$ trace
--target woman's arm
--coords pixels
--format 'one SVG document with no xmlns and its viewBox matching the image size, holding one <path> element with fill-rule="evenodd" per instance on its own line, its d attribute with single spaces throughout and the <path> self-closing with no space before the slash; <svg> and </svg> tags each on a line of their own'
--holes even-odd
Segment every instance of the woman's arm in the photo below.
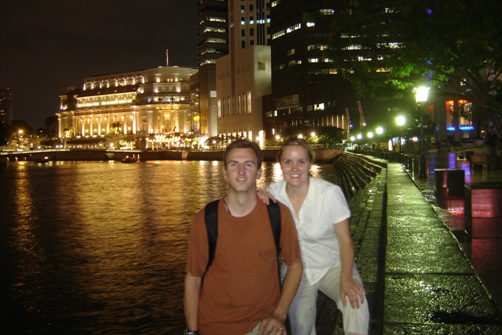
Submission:
<svg viewBox="0 0 502 335">
<path fill-rule="evenodd" d="M 268 192 L 264 190 L 257 190 L 257 195 L 259 199 L 263 201 L 266 205 L 268 205 L 271 199 L 275 204 L 277 202 L 276 198 L 269 192 Z"/>
<path fill-rule="evenodd" d="M 285 332 L 285 325 L 284 323 L 291 303 L 295 296 L 303 274 L 303 264 L 300 258 L 299 260 L 288 266 L 281 290 L 280 300 L 273 313 L 273 316 L 263 320 L 260 326 L 260 332 L 263 334 L 273 333 L 274 334 L 281 329 Z"/>
<path fill-rule="evenodd" d="M 353 308 L 359 308 L 359 304 L 364 302 L 365 296 L 365 291 L 363 287 L 353 280 L 352 275 L 352 271 L 354 263 L 354 248 L 349 226 L 349 218 L 339 223 L 333 225 L 340 245 L 341 269 L 342 267 L 340 278 L 340 290 L 343 306 L 346 306 L 346 299 L 348 298 L 350 303 Z"/>
</svg>

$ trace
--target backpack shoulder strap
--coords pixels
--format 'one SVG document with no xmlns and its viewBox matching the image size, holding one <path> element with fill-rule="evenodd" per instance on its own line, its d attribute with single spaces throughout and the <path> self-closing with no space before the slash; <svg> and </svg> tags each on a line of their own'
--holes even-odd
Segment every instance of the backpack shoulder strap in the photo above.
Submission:
<svg viewBox="0 0 502 335">
<path fill-rule="evenodd" d="M 218 207 L 219 199 L 207 204 L 205 208 L 205 221 L 208 237 L 208 244 L 209 248 L 208 261 L 206 271 L 211 265 L 214 259 L 217 239 L 218 235 Z M 281 218 L 279 204 L 271 201 L 267 208 L 276 247 L 277 253 L 279 255 L 281 251 L 280 245 L 281 223 Z"/>
<path fill-rule="evenodd" d="M 215 254 L 216 244 L 218 233 L 218 207 L 219 199 L 207 204 L 205 208 L 205 222 L 208 236 L 209 254 L 208 258 L 208 262 L 206 270 L 210 267 L 214 259 Z"/>
<path fill-rule="evenodd" d="M 278 256 L 281 252 L 280 244 L 281 224 L 281 220 L 280 209 L 279 204 L 271 201 L 267 207 L 268 212 L 271 225 L 277 252 Z"/>
</svg>

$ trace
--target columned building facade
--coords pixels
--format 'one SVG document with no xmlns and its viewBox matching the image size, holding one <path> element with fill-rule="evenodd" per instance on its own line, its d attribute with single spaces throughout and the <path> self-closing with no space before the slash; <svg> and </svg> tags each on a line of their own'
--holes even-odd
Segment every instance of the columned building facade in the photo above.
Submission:
<svg viewBox="0 0 502 335">
<path fill-rule="evenodd" d="M 60 97 L 60 108 L 57 114 L 58 118 L 59 137 L 65 139 L 86 139 L 99 138 L 110 135 L 139 135 L 153 137 L 158 141 L 171 134 L 190 134 L 197 133 L 200 128 L 200 119 L 196 109 L 193 109 L 190 88 L 190 76 L 197 74 L 197 69 L 170 66 L 107 75 L 95 76 L 85 78 L 82 89 L 68 86 Z"/>
</svg>

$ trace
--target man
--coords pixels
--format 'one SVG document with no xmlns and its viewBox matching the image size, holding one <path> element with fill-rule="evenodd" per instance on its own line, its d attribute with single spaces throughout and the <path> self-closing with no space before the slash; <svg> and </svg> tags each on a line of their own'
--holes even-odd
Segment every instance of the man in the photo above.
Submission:
<svg viewBox="0 0 502 335">
<path fill-rule="evenodd" d="M 281 226 L 280 243 L 282 256 L 289 269 L 280 288 L 278 270 L 278 257 L 270 222 L 265 204 L 257 199 L 256 182 L 261 176 L 262 153 L 257 144 L 246 140 L 236 140 L 225 149 L 223 175 L 228 184 L 227 195 L 218 202 L 218 234 L 214 259 L 210 268 L 206 271 L 208 260 L 208 241 L 204 210 L 200 211 L 194 218 L 190 237 L 186 270 L 184 304 L 187 329 L 184 334 L 221 335 L 269 334 L 285 334 L 285 320 L 290 304 L 296 293 L 303 271 L 300 249 L 294 221 L 287 207 L 280 205 Z"/>
</svg>

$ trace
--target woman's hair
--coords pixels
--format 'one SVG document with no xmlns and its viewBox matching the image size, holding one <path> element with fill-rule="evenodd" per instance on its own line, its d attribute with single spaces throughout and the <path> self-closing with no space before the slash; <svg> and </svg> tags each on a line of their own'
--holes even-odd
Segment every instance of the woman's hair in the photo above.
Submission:
<svg viewBox="0 0 502 335">
<path fill-rule="evenodd" d="M 313 162 L 315 158 L 315 154 L 308 143 L 304 140 L 295 136 L 296 137 L 291 137 L 286 139 L 281 146 L 278 152 L 277 157 L 278 161 L 280 162 L 283 151 L 285 147 L 290 146 L 300 146 L 304 148 L 307 152 L 309 157 L 310 162 Z"/>
<path fill-rule="evenodd" d="M 230 151 L 234 149 L 247 149 L 247 148 L 251 149 L 255 152 L 257 159 L 257 165 L 259 169 L 263 161 L 263 155 L 261 150 L 257 143 L 244 139 L 237 139 L 229 144 L 224 152 L 223 159 L 225 167 L 227 164 L 227 156 Z"/>
</svg>

